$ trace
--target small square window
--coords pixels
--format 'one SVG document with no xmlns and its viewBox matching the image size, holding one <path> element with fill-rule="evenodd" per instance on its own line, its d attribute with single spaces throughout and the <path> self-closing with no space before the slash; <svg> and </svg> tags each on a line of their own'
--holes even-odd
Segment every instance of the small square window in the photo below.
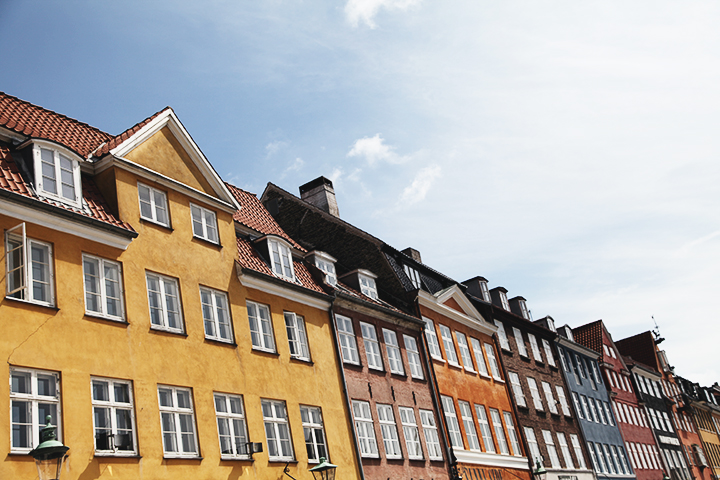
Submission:
<svg viewBox="0 0 720 480">
<path fill-rule="evenodd" d="M 162 191 L 138 182 L 138 192 L 141 218 L 168 227 L 170 226 L 167 202 L 167 194 Z"/>
<path fill-rule="evenodd" d="M 212 211 L 200 206 L 190 203 L 193 231 L 193 235 L 198 238 L 217 244 L 219 243 L 217 222 L 216 218 L 216 214 Z"/>
</svg>

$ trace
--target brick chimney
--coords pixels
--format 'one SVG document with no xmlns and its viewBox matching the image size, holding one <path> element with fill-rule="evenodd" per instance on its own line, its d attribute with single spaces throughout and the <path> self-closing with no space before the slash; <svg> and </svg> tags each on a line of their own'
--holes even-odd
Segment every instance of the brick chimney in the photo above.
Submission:
<svg viewBox="0 0 720 480">
<path fill-rule="evenodd" d="M 339 218 L 339 212 L 332 181 L 322 176 L 321 176 L 299 187 L 301 199 L 309 203 L 334 216 Z"/>
<path fill-rule="evenodd" d="M 420 252 L 413 248 L 409 247 L 403 250 L 401 252 L 410 257 L 417 262 L 421 264 L 422 264 L 422 261 Z"/>
</svg>

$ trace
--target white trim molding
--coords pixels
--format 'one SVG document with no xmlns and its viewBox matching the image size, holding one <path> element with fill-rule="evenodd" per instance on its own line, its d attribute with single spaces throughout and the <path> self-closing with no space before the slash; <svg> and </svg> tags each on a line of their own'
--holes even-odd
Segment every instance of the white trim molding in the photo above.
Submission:
<svg viewBox="0 0 720 480">
<path fill-rule="evenodd" d="M 500 467 L 524 470 L 529 470 L 528 461 L 527 457 L 495 454 L 465 450 L 453 447 L 453 452 L 459 462 L 480 465 L 490 467 Z"/>
<path fill-rule="evenodd" d="M 250 275 L 242 273 L 242 267 L 236 264 L 236 271 L 238 279 L 244 287 L 254 289 L 292 301 L 315 308 L 326 310 L 330 310 L 331 302 L 327 300 L 321 299 L 311 295 L 301 293 L 291 288 L 287 288 L 274 282 L 269 281 Z"/>
<path fill-rule="evenodd" d="M 418 290 L 418 298 L 420 305 L 424 306 L 439 314 L 449 318 L 480 332 L 491 336 L 497 331 L 497 327 L 485 321 L 481 314 L 473 307 L 461 291 L 456 285 L 440 292 L 436 296 L 422 290 Z M 466 311 L 462 313 L 450 307 L 446 306 L 443 302 L 453 297 Z"/>
</svg>

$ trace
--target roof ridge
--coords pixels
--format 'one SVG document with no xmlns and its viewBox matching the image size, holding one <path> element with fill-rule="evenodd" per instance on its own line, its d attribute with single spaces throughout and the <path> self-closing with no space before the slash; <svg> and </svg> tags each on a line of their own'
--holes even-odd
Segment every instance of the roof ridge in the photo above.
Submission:
<svg viewBox="0 0 720 480">
<path fill-rule="evenodd" d="M 173 110 L 169 105 L 140 121 L 116 135 L 112 136 L 106 141 L 101 144 L 91 152 L 90 156 L 103 155 L 110 152 L 109 151 L 122 143 L 136 133 L 151 121 L 167 110 Z"/>
</svg>

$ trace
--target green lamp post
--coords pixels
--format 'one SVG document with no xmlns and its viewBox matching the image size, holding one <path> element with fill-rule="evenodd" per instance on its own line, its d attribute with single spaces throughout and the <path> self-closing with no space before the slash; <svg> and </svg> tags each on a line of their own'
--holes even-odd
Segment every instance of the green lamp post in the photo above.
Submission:
<svg viewBox="0 0 720 480">
<path fill-rule="evenodd" d="M 39 480 L 59 480 L 65 455 L 69 448 L 57 440 L 56 431 L 56 427 L 51 425 L 51 417 L 49 414 L 46 418 L 47 425 L 40 430 L 40 444 L 33 450 L 29 453 L 35 460 L 38 471 Z"/>
<path fill-rule="evenodd" d="M 315 480 L 334 480 L 337 466 L 332 464 L 327 461 L 325 457 L 320 457 L 320 464 L 308 470 L 312 473 Z"/>
<path fill-rule="evenodd" d="M 540 463 L 539 459 L 536 459 L 536 467 L 534 471 L 533 472 L 533 476 L 534 476 L 536 480 L 545 480 L 547 475 L 547 472 L 543 465 Z"/>
</svg>

